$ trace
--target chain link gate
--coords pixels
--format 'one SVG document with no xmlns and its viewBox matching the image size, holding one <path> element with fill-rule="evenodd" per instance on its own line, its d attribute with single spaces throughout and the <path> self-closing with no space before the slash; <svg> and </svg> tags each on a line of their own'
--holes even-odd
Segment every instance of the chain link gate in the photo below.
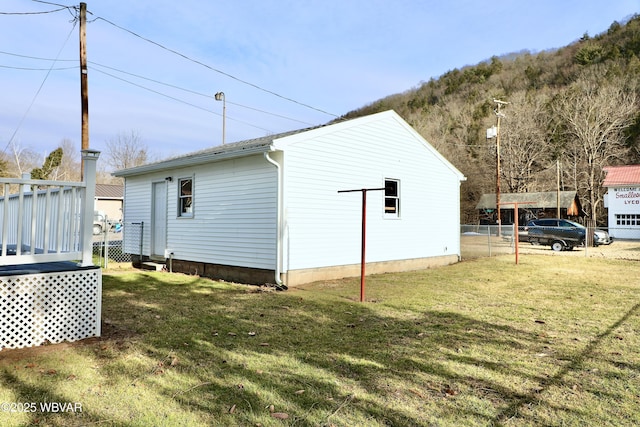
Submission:
<svg viewBox="0 0 640 427">
<path fill-rule="evenodd" d="M 104 268 L 108 268 L 109 261 L 121 263 L 126 262 L 131 263 L 142 257 L 142 247 L 144 228 L 144 222 L 126 222 L 111 224 L 110 225 L 106 217 L 104 221 L 103 232 L 98 236 L 94 236 L 93 249 L 93 255 L 98 258 L 97 264 Z"/>
</svg>

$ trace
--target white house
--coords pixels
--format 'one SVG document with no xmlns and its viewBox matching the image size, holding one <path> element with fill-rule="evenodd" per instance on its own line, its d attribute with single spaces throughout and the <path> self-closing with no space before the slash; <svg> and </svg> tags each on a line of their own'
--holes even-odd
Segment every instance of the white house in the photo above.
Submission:
<svg viewBox="0 0 640 427">
<path fill-rule="evenodd" d="M 145 222 L 142 242 L 125 230 L 124 239 L 132 254 L 140 245 L 144 258 L 170 260 L 172 270 L 249 283 L 275 283 L 290 286 L 311 281 L 360 275 L 362 192 L 342 193 L 338 191 L 371 188 L 385 188 L 381 191 L 369 191 L 367 198 L 367 274 L 418 269 L 458 262 L 460 255 L 460 183 L 466 178 L 400 117 L 393 110 L 381 113 L 328 125 L 224 145 L 155 163 L 118 171 L 113 175 L 125 178 L 124 222 Z"/>
<path fill-rule="evenodd" d="M 625 166 L 611 166 L 603 168 L 606 174 L 603 186 L 607 188 L 607 192 L 604 197 L 604 205 L 608 210 L 608 220 L 609 234 L 613 237 L 621 239 L 640 239 L 640 165 L 629 165 Z"/>
</svg>

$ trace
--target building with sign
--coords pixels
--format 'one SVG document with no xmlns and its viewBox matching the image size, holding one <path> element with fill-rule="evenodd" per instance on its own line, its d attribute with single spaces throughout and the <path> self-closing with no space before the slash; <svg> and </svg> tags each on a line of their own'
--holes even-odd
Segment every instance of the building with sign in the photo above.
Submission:
<svg viewBox="0 0 640 427">
<path fill-rule="evenodd" d="M 607 192 L 604 197 L 604 205 L 608 210 L 608 224 L 610 236 L 620 239 L 640 239 L 640 165 L 629 165 L 627 166 L 612 166 L 603 168 L 606 174 L 603 186 L 607 188 Z"/>
</svg>

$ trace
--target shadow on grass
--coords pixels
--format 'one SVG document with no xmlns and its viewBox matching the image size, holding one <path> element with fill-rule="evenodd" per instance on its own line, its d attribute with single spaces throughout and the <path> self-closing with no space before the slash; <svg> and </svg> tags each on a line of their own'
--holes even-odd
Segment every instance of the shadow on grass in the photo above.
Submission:
<svg viewBox="0 0 640 427">
<path fill-rule="evenodd" d="M 538 354 L 543 345 L 539 333 L 475 319 L 453 312 L 425 311 L 404 316 L 386 315 L 373 304 L 362 304 L 339 298 L 309 298 L 302 292 L 264 292 L 251 287 L 229 285 L 178 275 L 140 273 L 131 281 L 128 276 L 104 276 L 103 311 L 105 337 L 93 350 L 103 376 L 130 387 L 133 400 L 141 388 L 174 403 L 186 413 L 198 413 L 215 425 L 252 425 L 284 422 L 270 417 L 270 411 L 287 413 L 289 425 L 441 425 L 459 421 L 461 411 L 470 424 L 503 425 L 512 417 L 525 417 L 520 410 L 531 403 L 546 404 L 553 410 L 567 410 L 542 401 L 540 394 L 551 386 L 562 384 L 566 375 L 580 366 L 603 340 L 640 309 L 639 303 L 584 348 L 579 355 L 557 367 L 558 360 L 548 360 L 543 368 L 532 369 L 512 362 L 512 354 Z M 23 399 L 44 395 L 60 397 L 47 388 L 33 388 L 4 372 L 5 382 Z M 138 365 L 126 362 L 136 352 Z M 103 417 L 94 413 L 88 417 L 95 422 Z M 468 399 L 465 404 L 457 404 L 456 399 Z"/>
<path fill-rule="evenodd" d="M 580 370 L 583 363 L 591 358 L 596 348 L 601 345 L 606 338 L 612 335 L 615 330 L 628 321 L 631 317 L 640 313 L 640 303 L 637 303 L 612 324 L 603 332 L 590 341 L 582 351 L 578 354 L 567 364 L 557 371 L 554 375 L 547 378 L 541 378 L 539 387 L 533 391 L 524 395 L 518 397 L 507 407 L 499 413 L 495 420 L 495 425 L 501 425 L 505 424 L 507 420 L 518 415 L 520 409 L 539 400 L 539 395 L 552 386 L 563 384 L 565 378 L 569 372 Z M 634 366 L 633 370 L 640 372 L 639 366 Z M 609 396 L 615 400 L 616 396 Z"/>
<path fill-rule="evenodd" d="M 0 376 L 3 385 L 11 389 L 16 397 L 14 403 L 18 405 L 14 412 L 5 410 L 0 412 L 0 420 L 4 417 L 3 425 L 10 424 L 8 418 L 17 415 L 23 415 L 27 412 L 30 423 L 25 425 L 57 425 L 64 418 L 76 425 L 87 425 L 100 422 L 102 417 L 94 415 L 87 408 L 82 406 L 82 402 L 70 402 L 66 396 L 55 392 L 51 386 L 38 386 L 22 380 L 16 375 L 2 369 Z M 58 408 L 52 410 L 51 403 L 61 404 L 72 408 L 70 412 Z M 112 421 L 109 425 L 116 427 L 124 427 L 128 424 Z"/>
<path fill-rule="evenodd" d="M 506 360 L 478 357 L 466 357 L 458 352 L 464 347 L 491 348 L 508 355 L 512 352 L 537 352 L 541 344 L 538 334 L 477 320 L 454 313 L 426 312 L 418 318 L 400 320 L 380 315 L 366 305 L 339 300 L 319 301 L 287 293 L 250 293 L 248 289 L 211 289 L 196 279 L 181 285 L 162 283 L 162 276 L 149 276 L 139 284 L 119 283 L 117 276 L 105 282 L 105 315 L 125 329 L 136 331 L 150 355 L 161 360 L 174 353 L 180 358 L 179 370 L 190 378 L 192 386 L 179 390 L 168 388 L 163 392 L 179 401 L 190 410 L 219 413 L 236 404 L 235 411 L 249 414 L 248 422 L 276 401 L 298 420 L 315 425 L 330 424 L 332 416 L 345 420 L 394 425 L 429 425 L 428 416 L 421 411 L 437 407 L 438 402 L 445 404 L 463 390 L 484 390 L 483 394 L 491 397 L 491 409 L 468 414 L 482 423 L 499 422 L 527 401 L 528 395 L 489 377 L 477 377 L 454 370 L 451 363 L 493 372 L 494 376 L 516 378 L 543 385 L 547 378 L 543 375 L 520 371 Z M 121 295 L 109 291 L 117 289 L 126 291 Z"/>
</svg>

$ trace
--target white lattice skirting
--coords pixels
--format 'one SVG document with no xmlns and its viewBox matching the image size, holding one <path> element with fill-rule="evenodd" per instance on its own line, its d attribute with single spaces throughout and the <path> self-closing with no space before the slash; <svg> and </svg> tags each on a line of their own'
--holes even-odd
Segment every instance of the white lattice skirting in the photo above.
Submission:
<svg viewBox="0 0 640 427">
<path fill-rule="evenodd" d="M 70 271 L 0 276 L 0 348 L 20 348 L 78 340 L 90 337 L 100 336 L 102 277 L 100 267 Z"/>
</svg>

